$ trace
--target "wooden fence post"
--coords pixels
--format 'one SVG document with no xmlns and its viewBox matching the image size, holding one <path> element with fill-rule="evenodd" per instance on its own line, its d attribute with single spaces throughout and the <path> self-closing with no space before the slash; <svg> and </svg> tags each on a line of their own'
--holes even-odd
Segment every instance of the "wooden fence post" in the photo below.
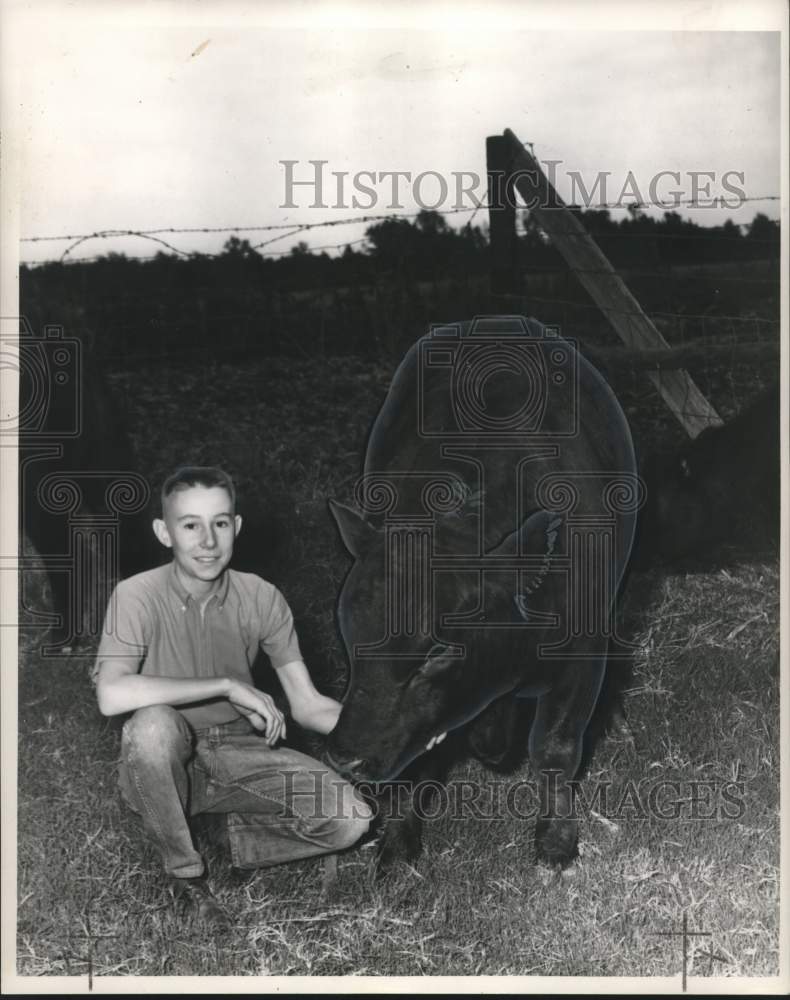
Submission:
<svg viewBox="0 0 790 1000">
<path fill-rule="evenodd" d="M 525 203 L 601 310 L 607 317 L 618 335 L 629 349 L 667 350 L 669 346 L 577 217 L 567 208 L 537 163 L 510 129 L 506 129 L 503 137 L 507 142 L 515 186 Z M 707 427 L 721 425 L 723 421 L 684 369 L 646 373 L 671 411 L 692 439 Z"/>
<path fill-rule="evenodd" d="M 523 281 L 520 277 L 517 264 L 516 205 L 509 145 L 503 136 L 488 136 L 486 141 L 490 250 L 491 257 L 490 290 L 492 296 L 523 295 Z"/>
</svg>

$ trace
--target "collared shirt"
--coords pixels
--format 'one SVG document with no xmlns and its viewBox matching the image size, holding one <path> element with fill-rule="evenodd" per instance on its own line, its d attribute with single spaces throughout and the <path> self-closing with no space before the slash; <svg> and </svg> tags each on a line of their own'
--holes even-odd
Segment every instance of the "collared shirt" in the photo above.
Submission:
<svg viewBox="0 0 790 1000">
<path fill-rule="evenodd" d="M 302 659 L 290 609 L 279 589 L 256 575 L 227 569 L 217 590 L 201 610 L 200 602 L 187 591 L 176 575 L 174 562 L 123 580 L 116 586 L 110 599 L 93 674 L 95 682 L 102 660 L 127 660 L 143 675 L 177 678 L 230 677 L 252 684 L 251 667 L 261 647 L 275 668 Z M 239 718 L 240 713 L 224 698 L 177 707 L 194 729 L 203 729 Z"/>
</svg>

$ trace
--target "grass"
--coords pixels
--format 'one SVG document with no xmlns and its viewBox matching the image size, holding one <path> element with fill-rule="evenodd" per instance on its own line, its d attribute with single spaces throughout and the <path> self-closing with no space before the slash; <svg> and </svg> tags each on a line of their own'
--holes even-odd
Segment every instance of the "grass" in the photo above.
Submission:
<svg viewBox="0 0 790 1000">
<path fill-rule="evenodd" d="M 213 885 L 238 925 L 230 937 L 218 941 L 176 926 L 163 890 L 157 861 L 116 794 L 114 768 L 118 753 L 118 724 L 99 715 L 88 676 L 91 647 L 66 660 L 41 660 L 32 631 L 23 634 L 20 680 L 18 973 L 26 976 L 93 975 L 669 975 L 681 972 L 680 943 L 656 933 L 677 929 L 685 912 L 691 929 L 709 931 L 713 937 L 691 939 L 689 974 L 708 975 L 707 948 L 719 955 L 712 974 L 766 976 L 778 973 L 778 567 L 771 557 L 703 571 L 634 575 L 621 610 L 621 632 L 637 644 L 625 695 L 632 735 L 601 738 L 590 756 L 583 787 L 590 795 L 595 782 L 611 781 L 607 811 L 596 804 L 583 822 L 578 862 L 560 875 L 532 861 L 530 820 L 442 816 L 426 824 L 424 853 L 413 865 L 401 864 L 384 884 L 370 879 L 371 845 L 340 855 L 335 881 L 319 861 L 298 862 L 234 879 L 221 855 L 208 848 Z M 127 397 L 137 453 L 152 481 L 184 461 L 221 462 L 238 478 L 254 544 L 257 537 L 281 539 L 264 552 L 253 551 L 261 573 L 281 586 L 294 609 L 303 649 L 321 687 L 338 695 L 344 688 L 343 658 L 333 622 L 333 604 L 347 562 L 324 508 L 327 495 L 350 501 L 369 423 L 390 374 L 350 358 L 292 366 L 282 361 L 117 373 L 113 382 Z M 727 782 L 742 782 L 740 815 L 690 819 L 694 799 L 712 787 L 715 804 Z M 640 807 L 660 780 L 678 783 L 683 814 L 672 820 L 641 815 Z M 484 787 L 532 779 L 527 764 L 504 776 L 460 760 L 449 782 L 474 781 Z M 263 518 L 270 526 L 258 537 L 251 523 Z"/>
</svg>

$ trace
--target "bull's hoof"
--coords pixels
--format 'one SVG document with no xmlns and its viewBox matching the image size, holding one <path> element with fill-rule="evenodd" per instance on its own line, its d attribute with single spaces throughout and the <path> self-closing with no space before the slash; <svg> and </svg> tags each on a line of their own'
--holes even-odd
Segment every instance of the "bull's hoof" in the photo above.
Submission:
<svg viewBox="0 0 790 1000">
<path fill-rule="evenodd" d="M 633 735 L 632 730 L 622 705 L 617 705 L 612 710 L 607 728 L 610 736 L 627 740 L 633 740 Z"/>
<path fill-rule="evenodd" d="M 399 862 L 410 862 L 417 858 L 421 851 L 421 838 L 419 830 L 405 823 L 385 825 L 381 835 L 373 863 L 375 878 L 380 879 L 385 878 Z"/>
<path fill-rule="evenodd" d="M 535 851 L 537 861 L 546 863 L 554 867 L 565 868 L 574 861 L 578 854 L 578 824 L 576 820 L 564 819 L 538 819 L 535 832 Z"/>
</svg>

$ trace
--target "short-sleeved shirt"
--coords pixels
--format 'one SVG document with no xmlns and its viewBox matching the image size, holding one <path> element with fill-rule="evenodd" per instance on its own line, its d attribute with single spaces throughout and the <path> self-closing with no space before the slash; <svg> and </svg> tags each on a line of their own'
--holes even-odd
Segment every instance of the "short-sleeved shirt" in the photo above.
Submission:
<svg viewBox="0 0 790 1000">
<path fill-rule="evenodd" d="M 117 585 L 110 599 L 93 674 L 95 682 L 102 660 L 127 660 L 143 675 L 177 678 L 231 677 L 252 684 L 251 668 L 261 647 L 275 668 L 302 659 L 290 609 L 279 589 L 256 575 L 226 569 L 219 588 L 200 612 L 200 602 L 189 594 L 176 575 L 174 562 L 128 578 Z M 194 729 L 203 729 L 239 718 L 240 713 L 225 698 L 219 698 L 177 707 Z"/>
</svg>

